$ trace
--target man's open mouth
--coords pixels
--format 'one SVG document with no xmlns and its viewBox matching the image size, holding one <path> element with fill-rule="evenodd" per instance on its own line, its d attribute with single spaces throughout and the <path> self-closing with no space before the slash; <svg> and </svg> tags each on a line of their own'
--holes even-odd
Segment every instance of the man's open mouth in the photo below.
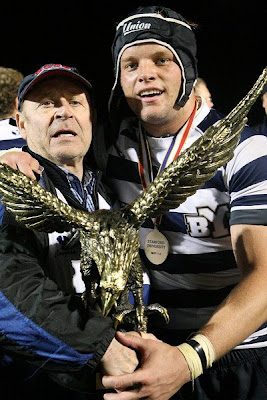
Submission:
<svg viewBox="0 0 267 400">
<path fill-rule="evenodd" d="M 164 92 L 160 90 L 145 90 L 141 92 L 140 91 L 139 96 L 143 98 L 147 97 L 151 97 L 160 95 Z"/>
<path fill-rule="evenodd" d="M 72 137 L 77 136 L 75 132 L 71 131 L 60 131 L 56 132 L 53 136 L 53 138 L 56 138 L 64 136 L 70 136 Z"/>
</svg>

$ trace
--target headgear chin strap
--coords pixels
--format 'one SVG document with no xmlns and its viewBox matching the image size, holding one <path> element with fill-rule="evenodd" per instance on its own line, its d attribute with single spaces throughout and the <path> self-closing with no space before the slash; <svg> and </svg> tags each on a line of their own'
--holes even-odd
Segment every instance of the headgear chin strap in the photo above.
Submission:
<svg viewBox="0 0 267 400">
<path fill-rule="evenodd" d="M 112 46 L 112 55 L 115 68 L 115 82 L 113 86 L 109 102 L 109 109 L 111 109 L 111 102 L 122 92 L 118 83 L 120 72 L 120 61 L 122 53 L 129 47 L 137 44 L 148 43 L 156 43 L 164 46 L 171 50 L 177 61 L 182 73 L 182 85 L 176 103 L 182 107 L 188 99 L 197 76 L 196 41 L 195 36 L 190 26 L 182 16 L 168 8 L 155 6 L 150 7 L 143 7 L 138 9 L 118 24 L 114 40 Z"/>
</svg>

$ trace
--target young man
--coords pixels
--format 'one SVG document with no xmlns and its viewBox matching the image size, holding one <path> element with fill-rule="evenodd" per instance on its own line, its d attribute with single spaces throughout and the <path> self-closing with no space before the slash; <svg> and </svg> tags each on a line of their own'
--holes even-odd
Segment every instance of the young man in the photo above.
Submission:
<svg viewBox="0 0 267 400">
<path fill-rule="evenodd" d="M 163 343 L 117 335 L 122 343 L 141 352 L 141 366 L 133 374 L 117 377 L 103 377 L 103 385 L 117 389 L 119 393 L 104 394 L 106 400 L 151 399 L 167 400 L 176 393 L 174 399 L 225 399 L 229 400 L 246 399 L 265 399 L 267 395 L 267 255 L 267 139 L 246 127 L 242 133 L 240 142 L 235 151 L 234 158 L 218 171 L 216 175 L 179 207 L 162 216 L 161 220 L 148 220 L 141 230 L 140 237 L 143 260 L 150 272 L 151 284 L 151 302 L 157 301 L 168 309 L 171 322 L 167 325 L 151 320 L 150 329 Z M 168 152 L 173 145 L 179 151 L 187 148 L 221 117 L 215 110 L 211 110 L 205 102 L 197 101 L 193 88 L 197 77 L 196 44 L 192 27 L 182 16 L 164 7 L 145 7 L 136 10 L 118 24 L 112 48 L 116 77 L 110 102 L 111 117 L 116 128 L 121 117 L 123 105 L 129 117 L 122 122 L 115 146 L 110 151 L 106 171 L 113 190 L 117 193 L 122 204 L 132 202 L 144 188 L 168 160 Z M 165 260 L 151 261 L 148 251 L 147 239 L 156 230 L 160 230 L 169 246 L 169 254 Z M 128 105 L 122 104 L 122 94 L 124 95 Z"/>
<path fill-rule="evenodd" d="M 0 234 L 0 291 L 1 315 L 0 319 L 2 366 L 6 360 L 5 354 L 11 355 L 19 364 L 18 375 L 13 374 L 15 366 L 11 363 L 1 370 L 2 394 L 7 390 L 6 397 L 16 399 L 15 395 L 27 395 L 38 374 L 37 369 L 44 369 L 60 384 L 80 391 L 89 392 L 95 390 L 95 371 L 100 368 L 112 373 L 133 372 L 138 362 L 135 352 L 121 345 L 114 337 L 115 333 L 111 319 L 103 317 L 99 312 L 86 309 L 81 298 L 84 286 L 79 267 L 80 245 L 75 228 L 65 232 L 40 233 L 27 228 L 16 222 L 8 212 L 4 212 Z M 22 154 L 36 158 L 32 165 L 39 177 L 42 185 L 61 199 L 77 209 L 91 211 L 98 208 L 109 208 L 106 195 L 98 173 L 90 162 L 90 156 L 84 163 L 84 158 L 90 148 L 95 111 L 93 105 L 91 84 L 74 69 L 60 64 L 50 64 L 42 67 L 36 72 L 25 77 L 20 86 L 18 96 L 17 126 L 28 145 Z M 38 397 L 61 393 L 60 389 L 45 381 L 45 385 L 36 387 L 40 392 Z M 3 377 L 13 375 L 14 385 Z M 34 366 L 27 377 L 28 363 Z M 43 170 L 40 176 L 39 163 Z"/>
</svg>

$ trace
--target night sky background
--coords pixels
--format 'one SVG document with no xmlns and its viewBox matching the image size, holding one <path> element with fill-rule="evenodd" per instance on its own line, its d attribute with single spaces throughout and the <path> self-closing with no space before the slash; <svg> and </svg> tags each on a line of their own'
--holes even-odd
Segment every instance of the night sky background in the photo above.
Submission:
<svg viewBox="0 0 267 400">
<path fill-rule="evenodd" d="M 228 113 L 249 90 L 267 64 L 267 7 L 265 2 L 256 0 L 252 1 L 210 1 L 166 0 L 159 2 L 129 0 L 119 1 L 108 1 L 104 5 L 103 1 L 44 2 L 30 3 L 24 2 L 1 5 L 1 21 L 0 30 L 1 40 L 0 65 L 19 69 L 25 76 L 47 63 L 59 63 L 77 67 L 81 74 L 91 81 L 95 89 L 99 114 L 105 119 L 107 114 L 107 103 L 113 82 L 113 69 L 110 49 L 115 30 L 116 23 L 140 5 L 163 5 L 175 10 L 189 20 L 199 25 L 195 32 L 198 45 L 198 63 L 199 75 L 205 79 L 212 94 L 215 108 L 224 113 Z M 252 125 L 262 120 L 264 113 L 259 98 L 249 114 L 249 123 Z"/>
</svg>

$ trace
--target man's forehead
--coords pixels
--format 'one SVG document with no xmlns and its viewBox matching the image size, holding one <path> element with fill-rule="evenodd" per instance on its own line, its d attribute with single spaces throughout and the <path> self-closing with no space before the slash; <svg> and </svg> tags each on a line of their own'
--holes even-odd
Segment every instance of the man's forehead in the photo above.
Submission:
<svg viewBox="0 0 267 400">
<path fill-rule="evenodd" d="M 34 88 L 41 89 L 44 87 L 49 87 L 57 89 L 76 89 L 82 92 L 87 92 L 87 90 L 85 86 L 80 82 L 75 79 L 69 77 L 63 76 L 52 76 L 45 79 L 44 79 L 35 85 Z"/>
<path fill-rule="evenodd" d="M 156 43 L 151 43 L 145 42 L 147 43 L 137 44 L 133 45 L 126 48 L 122 54 L 121 60 L 122 59 L 124 59 L 131 55 L 134 55 L 139 53 L 143 53 L 147 55 L 150 54 L 159 55 L 163 55 L 167 54 L 169 55 L 173 55 L 173 54 L 170 49 L 160 44 Z"/>
<path fill-rule="evenodd" d="M 76 80 L 68 77 L 62 76 L 54 76 L 44 79 L 38 83 L 26 94 L 25 99 L 29 99 L 34 97 L 38 98 L 44 95 L 53 94 L 55 95 L 62 94 L 76 95 L 83 94 L 89 95 L 87 88 L 83 84 Z"/>
</svg>

